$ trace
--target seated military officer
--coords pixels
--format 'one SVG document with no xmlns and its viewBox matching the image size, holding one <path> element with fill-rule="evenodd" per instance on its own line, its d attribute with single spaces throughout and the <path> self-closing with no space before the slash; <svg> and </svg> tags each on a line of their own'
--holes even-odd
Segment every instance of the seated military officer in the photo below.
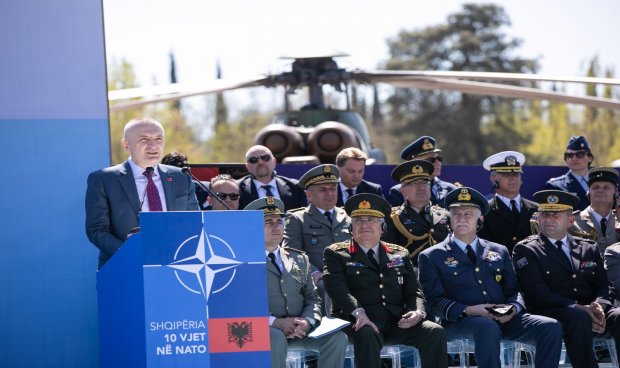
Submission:
<svg viewBox="0 0 620 368">
<path fill-rule="evenodd" d="M 610 333 L 616 341 L 617 347 L 620 336 L 620 326 L 617 322 L 619 310 L 611 307 L 608 280 L 601 255 L 595 242 L 569 235 L 568 228 L 574 222 L 573 207 L 579 200 L 577 196 L 567 192 L 556 190 L 545 190 L 534 193 L 534 199 L 539 205 L 538 225 L 540 233 L 526 238 L 515 246 L 513 253 L 513 261 L 528 310 L 556 319 L 562 324 L 567 354 L 574 367 L 598 367 L 592 347 L 593 334 Z"/>
<path fill-rule="evenodd" d="M 326 290 L 333 302 L 333 315 L 350 321 L 354 324 L 345 330 L 353 341 L 356 367 L 380 368 L 380 350 L 384 344 L 401 344 L 415 346 L 420 352 L 422 367 L 447 367 L 446 339 L 443 329 L 438 325 L 425 320 L 424 298 L 417 281 L 413 267 L 406 249 L 400 246 L 379 241 L 385 225 L 384 219 L 390 212 L 390 205 L 385 199 L 373 194 L 363 193 L 351 197 L 345 204 L 345 209 L 351 217 L 351 226 L 352 240 L 336 243 L 325 249 L 324 281 Z"/>
<path fill-rule="evenodd" d="M 407 248 L 411 256 L 413 264 L 417 266 L 417 260 L 419 252 L 443 240 L 449 234 L 446 224 L 448 212 L 444 209 L 436 205 L 431 205 L 431 176 L 434 170 L 433 164 L 428 161 L 415 159 L 398 165 L 392 172 L 392 178 L 400 183 L 400 191 L 404 198 L 404 202 L 398 207 L 394 207 L 387 221 L 387 229 L 381 238 L 387 242 L 397 244 Z"/>
<path fill-rule="evenodd" d="M 304 252 L 295 249 L 285 248 L 280 246 L 283 236 L 284 203 L 275 197 L 263 197 L 250 203 L 244 210 L 264 210 L 264 231 L 267 273 L 268 300 L 270 316 L 271 367 L 285 368 L 288 348 L 301 348 L 318 351 L 320 355 L 318 361 L 318 366 L 323 368 L 342 367 L 347 343 L 347 336 L 340 330 L 316 339 L 306 337 L 307 333 L 320 322 L 320 299 L 310 273 L 310 266 L 308 258 Z"/>
<path fill-rule="evenodd" d="M 618 216 L 618 205 L 616 198 L 618 191 L 618 172 L 615 168 L 609 167 L 598 167 L 590 170 L 588 174 L 588 197 L 590 200 L 590 205 L 576 215 L 574 226 L 569 229 L 570 233 L 596 241 L 599 247 L 599 251 L 603 254 L 608 246 L 612 244 L 620 241 L 620 222 Z"/>
<path fill-rule="evenodd" d="M 439 179 L 442 169 L 442 163 L 443 159 L 441 155 L 442 150 L 437 147 L 435 139 L 429 136 L 421 136 L 402 150 L 400 155 L 403 160 L 422 159 L 430 162 L 434 165 L 434 170 L 431 176 L 431 200 L 432 204 L 444 207 L 444 197 L 452 190 L 457 188 L 457 185 Z M 394 206 L 400 206 L 404 200 L 402 194 L 399 189 L 401 184 L 398 184 L 389 189 L 388 201 Z"/>
<path fill-rule="evenodd" d="M 450 214 L 451 235 L 442 242 L 422 252 L 419 257 L 419 278 L 431 313 L 440 318 L 449 339 L 469 339 L 474 341 L 477 366 L 484 368 L 500 368 L 500 342 L 503 338 L 530 344 L 536 346 L 535 367 L 558 367 L 561 345 L 561 327 L 556 320 L 526 313 L 509 253 L 505 246 L 478 238 L 476 232 L 482 222 L 482 216 L 490 210 L 487 200 L 473 188 L 464 187 L 450 192 L 445 198 Z"/>
<path fill-rule="evenodd" d="M 503 151 L 490 156 L 483 162 L 483 167 L 490 172 L 490 179 L 496 194 L 489 201 L 490 211 L 484 217 L 484 224 L 479 233 L 480 237 L 493 242 L 501 244 L 507 247 L 510 253 L 517 242 L 532 234 L 530 220 L 537 207 L 535 202 L 523 198 L 520 194 L 520 189 L 522 185 L 522 167 L 525 162 L 525 155 L 515 151 Z"/>
</svg>

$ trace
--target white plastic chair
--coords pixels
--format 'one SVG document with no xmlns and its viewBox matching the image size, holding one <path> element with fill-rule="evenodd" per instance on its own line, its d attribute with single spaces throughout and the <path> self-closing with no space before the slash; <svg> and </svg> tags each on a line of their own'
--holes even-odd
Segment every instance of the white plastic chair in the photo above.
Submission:
<svg viewBox="0 0 620 368">
<path fill-rule="evenodd" d="M 297 349 L 289 349 L 287 353 L 286 366 L 288 368 L 304 368 L 306 363 L 307 362 L 318 359 L 319 353 L 315 351 L 311 350 Z"/>
<path fill-rule="evenodd" d="M 381 349 L 380 355 L 382 359 L 390 359 L 393 367 L 401 367 L 401 359 L 409 357 L 413 357 L 414 364 L 414 368 L 421 368 L 421 362 L 418 350 L 412 346 L 402 345 L 386 345 Z M 350 360 L 350 367 L 355 368 L 355 362 L 353 345 L 349 344 L 346 351 L 345 358 Z"/>
</svg>

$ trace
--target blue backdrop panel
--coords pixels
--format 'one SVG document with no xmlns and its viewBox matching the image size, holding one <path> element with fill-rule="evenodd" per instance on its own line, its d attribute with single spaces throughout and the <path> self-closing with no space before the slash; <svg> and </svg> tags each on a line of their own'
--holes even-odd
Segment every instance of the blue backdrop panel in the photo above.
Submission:
<svg viewBox="0 0 620 368">
<path fill-rule="evenodd" d="M 96 367 L 98 363 L 95 276 L 97 252 L 84 235 L 84 194 L 88 172 L 109 165 L 109 149 L 102 11 L 101 0 L 69 0 L 63 1 L 9 0 L 0 2 L 0 75 L 0 146 L 4 155 L 5 173 L 0 185 L 0 207 L 2 234 L 0 244 L 0 367 Z"/>
</svg>

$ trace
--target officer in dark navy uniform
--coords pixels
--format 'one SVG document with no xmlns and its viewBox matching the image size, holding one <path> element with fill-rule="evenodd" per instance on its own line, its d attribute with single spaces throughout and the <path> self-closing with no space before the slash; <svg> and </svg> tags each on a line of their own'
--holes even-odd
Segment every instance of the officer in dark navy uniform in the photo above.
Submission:
<svg viewBox="0 0 620 368">
<path fill-rule="evenodd" d="M 489 201 L 490 210 L 488 214 L 484 216 L 484 224 L 478 235 L 482 238 L 506 246 L 510 253 L 517 242 L 532 234 L 530 220 L 537 208 L 537 203 L 524 198 L 520 194 L 520 189 L 522 185 L 522 167 L 525 162 L 525 155 L 515 151 L 503 151 L 490 156 L 483 162 L 483 167 L 490 172 L 490 178 L 496 193 Z"/>
<path fill-rule="evenodd" d="M 449 192 L 457 188 L 457 185 L 444 181 L 440 180 L 439 177 L 441 175 L 442 163 L 441 149 L 437 147 L 435 138 L 428 136 L 421 136 L 402 150 L 400 155 L 403 160 L 422 159 L 426 160 L 432 163 L 435 168 L 431 177 L 431 200 L 432 204 L 444 207 L 443 199 Z M 400 191 L 400 183 L 389 189 L 388 201 L 394 206 L 400 206 L 404 201 L 403 195 Z"/>
<path fill-rule="evenodd" d="M 364 193 L 353 196 L 346 202 L 345 209 L 351 217 L 352 240 L 333 244 L 325 250 L 324 282 L 326 290 L 333 302 L 333 315 L 352 321 L 352 326 L 345 331 L 353 341 L 356 367 L 365 368 L 377 368 L 381 367 L 380 350 L 384 344 L 399 344 L 415 346 L 419 350 L 422 368 L 439 367 L 447 367 L 447 349 L 444 331 L 440 326 L 425 319 L 424 299 L 411 262 L 407 250 L 400 246 L 380 241 L 381 234 L 385 227 L 384 217 L 390 214 L 390 205 L 385 199 L 376 195 Z"/>
<path fill-rule="evenodd" d="M 561 176 L 549 179 L 546 184 L 546 189 L 554 189 L 569 192 L 575 195 L 579 198 L 579 202 L 576 204 L 575 209 L 580 211 L 586 208 L 591 203 L 586 195 L 588 190 L 588 171 L 594 159 L 589 143 L 584 136 L 572 136 L 569 140 L 564 155 L 564 159 L 570 169 L 567 173 Z"/>
<path fill-rule="evenodd" d="M 500 340 L 505 339 L 514 340 L 536 346 L 535 367 L 558 367 L 562 334 L 560 324 L 554 319 L 526 313 L 509 253 L 505 246 L 478 238 L 476 232 L 489 208 L 487 200 L 473 188 L 464 187 L 453 191 L 446 196 L 446 204 L 449 208 L 452 233 L 446 240 L 422 252 L 419 257 L 419 278 L 431 313 L 442 320 L 448 339 L 468 339 L 474 341 L 477 366 L 485 368 L 500 368 Z"/>
<path fill-rule="evenodd" d="M 596 242 L 568 235 L 568 228 L 574 221 L 573 209 L 579 199 L 571 193 L 555 190 L 545 190 L 534 193 L 534 200 L 539 203 L 538 223 L 540 234 L 531 236 L 518 243 L 513 250 L 513 261 L 528 310 L 557 319 L 563 326 L 566 349 L 572 365 L 576 367 L 598 367 L 592 347 L 593 335 L 608 332 L 615 338 L 617 347 L 620 334 L 620 326 L 615 322 L 618 318 L 619 310 L 611 307 L 608 280 Z"/>
<path fill-rule="evenodd" d="M 392 178 L 401 183 L 400 191 L 403 195 L 405 201 L 400 206 L 392 208 L 392 212 L 386 221 L 387 229 L 381 238 L 387 242 L 397 244 L 407 248 L 411 256 L 413 264 L 417 267 L 417 256 L 423 250 L 445 239 L 449 232 L 446 224 L 448 211 L 436 205 L 431 205 L 431 191 L 430 182 L 434 167 L 429 161 L 416 159 L 398 165 L 392 172 Z"/>
</svg>

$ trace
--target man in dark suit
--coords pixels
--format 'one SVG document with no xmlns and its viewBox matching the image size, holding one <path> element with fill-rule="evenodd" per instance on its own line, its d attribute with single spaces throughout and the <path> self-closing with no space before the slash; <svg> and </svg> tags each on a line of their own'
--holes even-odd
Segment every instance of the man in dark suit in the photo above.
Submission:
<svg viewBox="0 0 620 368">
<path fill-rule="evenodd" d="M 479 238 L 476 233 L 482 221 L 482 216 L 488 212 L 488 202 L 480 193 L 471 188 L 463 187 L 448 194 L 445 199 L 450 215 L 451 235 L 445 240 L 422 252 L 419 257 L 419 278 L 431 313 L 440 318 L 449 339 L 470 339 L 474 341 L 477 366 L 484 368 L 500 368 L 500 343 L 503 338 L 536 346 L 535 367 L 558 367 L 561 345 L 561 326 L 556 320 L 526 313 L 508 250 L 505 246 Z"/>
<path fill-rule="evenodd" d="M 345 209 L 352 219 L 351 230 L 353 239 L 331 245 L 325 251 L 324 283 L 327 291 L 333 302 L 333 315 L 351 321 L 353 326 L 345 330 L 353 341 L 356 366 L 362 368 L 377 368 L 381 366 L 380 353 L 383 344 L 402 344 L 416 347 L 420 352 L 422 368 L 447 367 L 447 350 L 445 334 L 440 326 L 427 320 L 423 296 L 407 251 L 401 246 L 380 241 L 380 236 L 385 227 L 384 219 L 390 212 L 390 205 L 384 198 L 371 194 L 364 193 L 353 196 L 345 203 Z"/>
<path fill-rule="evenodd" d="M 536 203 L 521 197 L 520 190 L 522 183 L 522 167 L 525 161 L 525 156 L 519 152 L 511 151 L 503 151 L 490 156 L 483 162 L 483 167 L 490 172 L 490 178 L 496 193 L 489 201 L 490 211 L 484 217 L 484 224 L 478 235 L 482 238 L 506 246 L 511 254 L 515 244 L 521 240 L 532 234 L 530 220 L 537 207 Z"/>
<path fill-rule="evenodd" d="M 347 199 L 355 194 L 364 193 L 372 193 L 383 197 L 383 190 L 380 184 L 369 182 L 363 179 L 367 157 L 366 153 L 359 149 L 351 146 L 340 151 L 336 158 L 336 166 L 338 167 L 340 175 L 340 183 L 338 186 L 338 199 L 337 206 L 342 207 Z"/>
<path fill-rule="evenodd" d="M 573 207 L 579 200 L 576 196 L 568 192 L 553 190 L 545 190 L 534 193 L 534 199 L 538 204 L 538 222 L 540 234 L 528 237 L 516 245 L 513 252 L 513 261 L 528 310 L 556 319 L 562 324 L 567 353 L 574 367 L 598 367 L 592 347 L 593 335 L 608 332 L 616 341 L 617 347 L 620 335 L 620 326 L 614 323 L 619 313 L 618 308 L 613 308 L 609 295 L 608 280 L 601 255 L 595 242 L 568 235 L 568 228 L 574 222 Z"/>
<path fill-rule="evenodd" d="M 421 136 L 402 150 L 400 155 L 403 160 L 422 159 L 426 160 L 432 163 L 434 167 L 433 174 L 431 178 L 431 201 L 433 205 L 437 205 L 445 208 L 443 201 L 444 197 L 451 191 L 457 188 L 457 185 L 438 179 L 441 174 L 443 157 L 439 154 L 443 151 L 437 147 L 435 139 L 429 136 Z M 400 206 L 404 201 L 403 195 L 400 191 L 400 183 L 390 188 L 388 200 L 393 207 Z"/>
<path fill-rule="evenodd" d="M 415 267 L 418 263 L 418 254 L 423 250 L 443 240 L 448 235 L 447 220 L 448 211 L 438 206 L 430 204 L 431 193 L 430 182 L 434 166 L 427 160 L 411 160 L 397 166 L 392 172 L 392 178 L 401 184 L 400 190 L 404 197 L 404 203 L 397 207 L 392 208 L 392 212 L 387 220 L 387 229 L 382 237 L 384 241 L 404 246 L 409 252 Z"/>
<path fill-rule="evenodd" d="M 256 199 L 271 196 L 282 200 L 285 206 L 286 210 L 296 209 L 306 205 L 306 199 L 302 189 L 297 184 L 297 180 L 278 175 L 275 173 L 276 160 L 269 148 L 261 145 L 254 145 L 246 152 L 246 168 L 250 174 L 238 180 L 241 197 L 240 201 L 239 208 L 243 208 L 248 204 Z"/>
<path fill-rule="evenodd" d="M 269 312 L 271 357 L 271 368 L 285 368 L 288 348 L 298 348 L 319 351 L 318 367 L 330 368 L 335 367 L 342 367 L 348 341 L 346 335 L 340 330 L 315 339 L 307 337 L 308 332 L 319 324 L 321 320 L 320 307 L 321 302 L 311 275 L 311 269 L 307 255 L 299 250 L 280 246 L 283 236 L 283 228 L 284 206 L 281 200 L 271 197 L 266 197 L 253 201 L 244 210 L 262 210 L 264 214 L 264 228 Z"/>
<path fill-rule="evenodd" d="M 195 187 L 191 178 L 183 173 L 179 168 L 158 164 L 162 156 L 165 141 L 163 128 L 158 121 L 148 118 L 136 118 L 127 123 L 124 130 L 123 147 L 131 156 L 122 164 L 96 171 L 90 174 L 85 198 L 86 220 L 86 233 L 90 241 L 100 249 L 99 268 L 114 254 L 131 234 L 139 230 L 139 214 L 143 211 L 188 211 L 199 210 L 195 194 Z"/>
<path fill-rule="evenodd" d="M 594 159 L 589 143 L 584 136 L 572 136 L 569 140 L 564 155 L 564 159 L 570 169 L 567 173 L 561 176 L 549 179 L 546 184 L 546 189 L 562 190 L 574 194 L 579 198 L 579 202 L 575 205 L 575 209 L 580 211 L 586 208 L 590 203 L 586 195 L 588 190 L 588 171 Z"/>
</svg>

